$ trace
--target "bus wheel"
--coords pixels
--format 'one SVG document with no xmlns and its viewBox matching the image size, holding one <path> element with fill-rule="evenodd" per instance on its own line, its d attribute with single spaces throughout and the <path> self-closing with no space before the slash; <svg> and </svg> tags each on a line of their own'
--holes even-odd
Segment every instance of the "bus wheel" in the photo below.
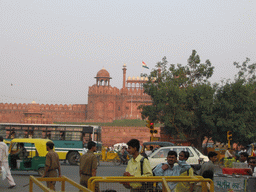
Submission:
<svg viewBox="0 0 256 192">
<path fill-rule="evenodd" d="M 41 176 L 43 176 L 45 172 L 45 168 L 42 167 L 38 169 L 38 174 Z"/>
<path fill-rule="evenodd" d="M 70 152 L 70 154 L 69 154 L 67 159 L 70 165 L 77 165 L 77 160 L 80 159 L 80 154 L 76 152 Z"/>
</svg>

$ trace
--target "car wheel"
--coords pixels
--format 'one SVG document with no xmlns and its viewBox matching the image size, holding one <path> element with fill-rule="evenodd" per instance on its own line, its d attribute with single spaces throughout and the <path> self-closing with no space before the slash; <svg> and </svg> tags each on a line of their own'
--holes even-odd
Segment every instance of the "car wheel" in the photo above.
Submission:
<svg viewBox="0 0 256 192">
<path fill-rule="evenodd" d="M 79 158 L 80 160 L 80 154 L 76 152 L 73 152 L 69 153 L 69 154 L 67 159 L 70 165 L 77 165 L 78 161 Z"/>
<path fill-rule="evenodd" d="M 38 174 L 41 176 L 43 176 L 45 172 L 45 168 L 43 167 L 42 167 L 38 169 Z"/>
</svg>

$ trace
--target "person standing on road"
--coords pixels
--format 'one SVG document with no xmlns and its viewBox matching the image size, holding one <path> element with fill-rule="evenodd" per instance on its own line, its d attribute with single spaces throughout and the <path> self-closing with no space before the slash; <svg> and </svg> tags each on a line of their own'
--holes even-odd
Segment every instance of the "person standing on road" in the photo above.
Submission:
<svg viewBox="0 0 256 192">
<path fill-rule="evenodd" d="M 125 176 L 136 176 L 134 177 L 143 176 L 153 176 L 149 161 L 141 155 L 140 154 L 139 152 L 140 148 L 140 144 L 139 140 L 135 139 L 131 139 L 127 144 L 128 145 L 128 149 L 127 152 L 132 156 L 131 161 L 130 159 L 126 168 L 126 172 L 122 175 Z M 123 185 L 127 188 L 131 189 L 132 192 L 140 192 L 144 191 L 143 187 L 141 183 L 123 183 Z M 141 163 L 143 163 L 142 166 L 142 171 L 141 168 Z M 141 162 L 141 161 L 143 157 L 143 162 Z"/>
<path fill-rule="evenodd" d="M 190 169 L 191 167 L 190 165 L 186 164 L 186 161 L 177 160 L 177 155 L 176 151 L 169 151 L 167 157 L 167 163 L 162 163 L 157 165 L 153 171 L 156 177 L 157 176 L 180 176 L 180 174 Z M 175 188 L 177 184 L 177 182 L 168 182 L 168 185 L 172 192 Z M 162 190 L 162 183 L 158 183 L 158 185 Z M 174 166 L 175 162 L 179 164 Z"/>
<path fill-rule="evenodd" d="M 80 184 L 86 187 L 87 189 L 88 185 L 88 181 L 90 178 L 91 177 L 96 176 L 96 173 L 98 162 L 96 155 L 93 153 L 96 152 L 96 143 L 92 141 L 89 141 L 87 146 L 88 148 L 88 152 L 81 156 L 80 161 L 79 173 L 80 177 Z M 96 184 L 96 191 L 98 191 L 98 187 Z"/>
<path fill-rule="evenodd" d="M 15 187 L 16 187 L 16 185 L 12 176 L 10 170 L 8 162 L 8 146 L 3 142 L 3 138 L 4 137 L 0 136 L 0 168 L 3 167 L 6 171 L 6 177 L 10 185 L 8 188 L 11 189 Z"/>
<path fill-rule="evenodd" d="M 217 153 L 216 153 L 212 151 L 208 153 L 208 155 L 209 161 L 203 164 L 200 170 L 199 175 L 203 176 L 204 171 L 209 170 L 213 172 L 214 174 L 214 170 L 215 168 L 214 163 L 218 160 L 217 157 Z"/>
<path fill-rule="evenodd" d="M 59 177 L 61 177 L 61 171 L 60 167 L 59 158 L 58 154 L 54 151 L 53 152 L 54 143 L 50 141 L 49 140 L 46 144 L 46 146 L 48 153 L 46 155 L 45 168 L 45 172 L 43 176 L 41 177 L 57 177 L 57 169 L 58 171 Z M 55 191 L 55 187 L 56 181 L 47 181 L 47 187 Z"/>
<path fill-rule="evenodd" d="M 176 187 L 175 190 L 175 192 L 193 192 L 194 183 L 192 182 L 188 183 L 190 182 L 179 182 Z M 187 161 L 189 157 L 189 152 L 187 151 L 181 151 L 179 154 L 179 160 L 182 161 Z M 181 173 L 180 176 L 190 176 L 190 177 L 194 176 L 193 169 L 194 168 L 191 168 L 185 172 Z"/>
</svg>

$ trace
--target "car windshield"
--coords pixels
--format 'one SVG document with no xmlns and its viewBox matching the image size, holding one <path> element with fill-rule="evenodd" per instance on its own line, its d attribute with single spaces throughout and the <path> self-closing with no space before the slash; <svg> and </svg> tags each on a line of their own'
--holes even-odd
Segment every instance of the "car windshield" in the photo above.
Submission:
<svg viewBox="0 0 256 192">
<path fill-rule="evenodd" d="M 156 151 L 152 154 L 151 153 L 150 157 L 155 158 L 166 158 L 168 153 L 170 150 L 169 148 L 160 148 L 160 149 Z"/>
<path fill-rule="evenodd" d="M 198 148 L 193 147 L 193 148 L 199 157 L 203 154 L 197 149 Z"/>
</svg>

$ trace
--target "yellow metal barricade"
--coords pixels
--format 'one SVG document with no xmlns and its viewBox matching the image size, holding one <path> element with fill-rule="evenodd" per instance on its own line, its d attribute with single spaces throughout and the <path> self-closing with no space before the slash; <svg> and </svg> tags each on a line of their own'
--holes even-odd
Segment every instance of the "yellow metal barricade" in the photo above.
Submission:
<svg viewBox="0 0 256 192">
<path fill-rule="evenodd" d="M 44 191 L 47 192 L 53 192 L 53 190 L 49 189 L 47 186 L 43 185 L 42 181 L 60 181 L 61 183 L 61 191 L 64 192 L 65 192 L 65 182 L 67 182 L 69 183 L 80 190 L 86 192 L 92 192 L 92 191 L 85 187 L 68 178 L 64 176 L 60 177 L 56 177 L 48 178 L 50 177 L 44 178 L 35 178 L 34 176 L 30 176 L 29 187 L 29 192 L 33 192 L 33 183 L 34 183 L 40 188 Z"/>
<path fill-rule="evenodd" d="M 157 183 L 161 182 L 163 187 L 162 188 L 163 192 L 167 192 L 171 191 L 168 185 L 168 182 L 202 182 L 202 191 L 207 191 L 207 187 L 206 182 L 210 182 L 210 187 L 209 192 L 214 192 L 214 185 L 212 180 L 210 179 L 206 179 L 200 176 L 195 176 L 191 177 L 187 176 L 160 176 L 140 177 L 122 177 L 118 176 L 120 177 L 91 177 L 88 182 L 88 189 L 95 191 L 95 184 L 98 183 L 128 183 L 135 182 L 137 183 L 142 182 L 153 183 Z"/>
</svg>

